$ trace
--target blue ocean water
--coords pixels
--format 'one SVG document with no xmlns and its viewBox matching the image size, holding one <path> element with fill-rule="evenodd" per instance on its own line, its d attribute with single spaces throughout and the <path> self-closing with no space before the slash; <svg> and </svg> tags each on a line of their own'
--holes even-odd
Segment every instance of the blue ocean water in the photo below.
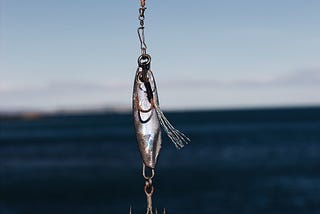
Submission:
<svg viewBox="0 0 320 214">
<path fill-rule="evenodd" d="M 165 207 L 168 213 L 248 214 L 252 213 L 267 214 L 302 213 L 312 214 L 320 213 L 320 108 L 302 108 L 212 111 L 167 112 L 167 116 L 177 128 L 183 131 L 192 139 L 191 143 L 181 150 L 176 150 L 172 143 L 165 136 L 156 171 L 155 181 L 154 206 L 160 209 Z M 50 115 L 28 119 L 1 117 L 0 122 L 0 214 L 86 214 L 129 213 L 129 206 L 133 206 L 133 213 L 144 213 L 146 204 L 143 188 L 144 180 L 141 174 L 141 161 L 135 138 L 131 114 L 103 113 L 94 114 L 66 114 Z"/>
</svg>

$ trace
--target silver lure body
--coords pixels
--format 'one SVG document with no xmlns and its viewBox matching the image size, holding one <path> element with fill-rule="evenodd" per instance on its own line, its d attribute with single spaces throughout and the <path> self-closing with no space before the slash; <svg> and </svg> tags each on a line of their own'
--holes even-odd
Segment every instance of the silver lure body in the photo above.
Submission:
<svg viewBox="0 0 320 214">
<path fill-rule="evenodd" d="M 160 124 L 154 104 L 159 105 L 157 90 L 155 80 L 151 70 L 147 70 L 146 76 L 150 87 L 146 86 L 146 82 L 142 81 L 142 69 L 138 67 L 135 77 L 133 91 L 133 114 L 137 140 L 141 156 L 144 163 L 147 167 L 151 168 L 155 168 L 157 160 L 161 147 L 161 129 Z M 152 93 L 152 99 L 150 99 L 150 93 Z M 149 97 L 148 94 L 148 89 L 149 91 Z"/>
</svg>

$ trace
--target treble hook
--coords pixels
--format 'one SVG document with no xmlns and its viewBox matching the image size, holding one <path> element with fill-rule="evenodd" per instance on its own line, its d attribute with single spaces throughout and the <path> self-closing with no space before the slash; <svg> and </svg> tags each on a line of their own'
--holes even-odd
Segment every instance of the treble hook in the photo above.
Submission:
<svg viewBox="0 0 320 214">
<path fill-rule="evenodd" d="M 143 164 L 143 170 L 142 168 L 143 173 L 142 174 L 146 181 L 145 183 L 144 190 L 147 200 L 147 205 L 146 214 L 153 214 L 152 197 L 152 196 L 154 192 L 154 187 L 152 184 L 152 179 L 153 179 L 155 174 L 154 169 L 145 166 L 147 165 Z M 132 207 L 130 206 L 129 214 L 132 214 Z M 158 214 L 158 210 L 156 208 L 155 210 L 155 214 Z M 166 210 L 164 207 L 163 214 L 166 214 Z M 146 173 L 147 169 L 150 171 L 148 174 Z"/>
<path fill-rule="evenodd" d="M 147 213 L 145 214 L 152 214 L 153 213 L 152 210 L 147 210 Z M 132 214 L 132 207 L 130 206 L 129 214 Z M 163 214 L 166 214 L 166 208 L 163 209 Z M 155 213 L 156 214 L 158 214 L 158 210 L 156 208 Z"/>
</svg>

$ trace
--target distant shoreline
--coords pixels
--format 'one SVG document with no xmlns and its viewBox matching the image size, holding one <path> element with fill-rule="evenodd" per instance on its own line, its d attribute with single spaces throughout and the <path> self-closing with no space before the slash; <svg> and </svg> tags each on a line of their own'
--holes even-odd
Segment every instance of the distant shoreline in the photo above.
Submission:
<svg viewBox="0 0 320 214">
<path fill-rule="evenodd" d="M 132 109 L 126 109 L 104 108 L 106 109 L 100 108 L 102 109 L 94 109 L 72 110 L 68 110 L 46 111 L 11 111 L 13 112 L 7 111 L 0 111 L 0 120 L 20 120 L 18 119 L 27 120 L 34 120 L 39 119 L 44 117 L 65 116 L 101 115 L 112 114 L 130 114 Z M 304 106 L 277 106 L 255 107 L 249 107 L 227 108 L 214 108 L 208 109 L 210 108 L 196 109 L 179 109 L 165 110 L 165 112 L 169 114 L 174 113 L 192 113 L 201 112 L 205 113 L 206 112 L 228 113 L 235 112 L 259 112 L 264 111 L 268 112 L 273 111 L 298 111 L 313 110 L 320 111 L 320 105 L 308 105 Z"/>
</svg>

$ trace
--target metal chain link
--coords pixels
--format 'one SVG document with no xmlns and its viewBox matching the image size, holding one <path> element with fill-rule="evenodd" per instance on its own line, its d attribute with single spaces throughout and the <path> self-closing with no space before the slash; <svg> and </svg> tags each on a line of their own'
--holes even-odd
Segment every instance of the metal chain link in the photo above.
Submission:
<svg viewBox="0 0 320 214">
<path fill-rule="evenodd" d="M 141 0 L 141 7 L 145 7 L 145 0 Z"/>
<path fill-rule="evenodd" d="M 152 183 L 152 180 L 155 174 L 154 171 L 154 169 L 151 169 L 151 175 L 147 175 L 146 172 L 146 167 L 144 163 L 143 166 L 143 176 L 146 180 L 145 182 L 144 191 L 146 195 L 147 201 L 147 209 L 146 214 L 153 214 L 152 200 L 152 196 L 154 192 L 154 187 Z"/>
</svg>

